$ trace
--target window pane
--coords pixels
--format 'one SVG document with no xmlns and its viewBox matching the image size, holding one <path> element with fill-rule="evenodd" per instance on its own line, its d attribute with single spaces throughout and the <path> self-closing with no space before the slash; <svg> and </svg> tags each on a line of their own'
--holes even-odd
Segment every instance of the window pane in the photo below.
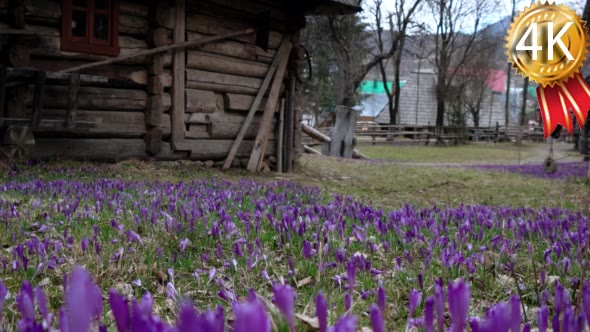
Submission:
<svg viewBox="0 0 590 332">
<path fill-rule="evenodd" d="M 86 31 L 87 19 L 86 12 L 82 11 L 73 11 L 72 16 L 72 36 L 79 37 L 86 37 Z"/>
<path fill-rule="evenodd" d="M 97 14 L 99 15 L 95 15 L 94 24 L 94 36 L 96 40 L 108 40 L 108 19 L 107 15 L 101 14 Z"/>
<path fill-rule="evenodd" d="M 95 0 L 95 8 L 98 9 L 106 10 L 107 8 L 107 1 L 109 0 Z"/>
<path fill-rule="evenodd" d="M 73 0 L 72 2 L 73 6 L 82 7 L 86 7 L 87 5 L 87 1 L 85 0 Z"/>
</svg>

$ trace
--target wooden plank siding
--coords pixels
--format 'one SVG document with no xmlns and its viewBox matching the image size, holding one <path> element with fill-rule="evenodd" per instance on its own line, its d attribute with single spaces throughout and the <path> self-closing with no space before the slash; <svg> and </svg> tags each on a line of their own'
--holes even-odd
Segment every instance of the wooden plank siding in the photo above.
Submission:
<svg viewBox="0 0 590 332">
<path fill-rule="evenodd" d="M 285 33 L 293 34 L 298 29 L 291 26 L 293 13 L 286 9 L 286 2 L 251 0 L 186 0 L 147 2 L 136 0 L 120 0 L 119 39 L 120 55 L 128 55 L 160 46 L 252 28 L 259 12 L 268 10 L 270 14 L 269 48 L 263 49 L 256 45 L 255 34 L 228 39 L 195 48 L 135 58 L 79 72 L 80 76 L 89 75 L 105 77 L 96 81 L 47 75 L 42 100 L 35 100 L 35 80 L 9 81 L 5 96 L 7 108 L 3 115 L 10 118 L 35 120 L 38 125 L 34 130 L 36 146 L 31 157 L 41 159 L 58 157 L 80 159 L 117 161 L 128 158 L 172 160 L 182 159 L 223 161 L 237 136 Z M 100 55 L 61 51 L 61 25 L 62 9 L 60 0 L 26 0 L 24 11 L 24 28 L 32 35 L 1 40 L 0 47 L 10 49 L 15 58 L 9 68 L 24 68 L 52 72 L 110 58 Z M 245 165 L 253 149 L 267 100 L 265 96 L 237 153 L 238 163 Z M 275 156 L 277 151 L 278 113 L 272 111 L 263 128 L 270 133 L 264 158 Z M 0 0 L 0 27 L 12 28 L 7 9 L 1 6 L 7 0 Z M 287 87 L 283 82 L 273 101 L 285 98 Z M 278 102 L 268 108 L 278 110 Z M 76 87 L 70 89 L 70 82 L 75 82 Z M 34 116 L 33 109 L 42 109 Z"/>
</svg>

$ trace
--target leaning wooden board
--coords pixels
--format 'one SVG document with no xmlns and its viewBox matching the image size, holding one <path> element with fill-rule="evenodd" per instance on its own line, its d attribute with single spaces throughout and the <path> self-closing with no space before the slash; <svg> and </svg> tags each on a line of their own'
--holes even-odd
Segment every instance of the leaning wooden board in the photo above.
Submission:
<svg viewBox="0 0 590 332">
<path fill-rule="evenodd" d="M 230 167 L 235 156 L 255 114 L 270 83 L 271 78 L 275 75 L 275 82 L 277 81 L 275 73 L 276 74 L 281 67 L 283 72 L 284 72 L 290 51 L 291 47 L 291 43 L 289 41 L 289 36 L 285 35 L 277 53 L 271 65 L 265 78 L 262 83 L 257 95 L 252 104 L 247 116 L 237 137 L 229 152 L 222 168 L 226 169 Z M 267 110 L 269 104 L 271 99 L 267 99 Z M 262 124 L 260 128 L 262 130 Z M 265 109 L 265 114 L 267 113 Z"/>
<path fill-rule="evenodd" d="M 279 53 L 279 63 L 268 98 L 260 127 L 249 161 L 247 169 L 251 172 L 256 172 L 260 166 L 269 132 L 277 105 L 281 87 L 287 66 L 292 44 L 288 42 L 285 53 Z"/>
</svg>

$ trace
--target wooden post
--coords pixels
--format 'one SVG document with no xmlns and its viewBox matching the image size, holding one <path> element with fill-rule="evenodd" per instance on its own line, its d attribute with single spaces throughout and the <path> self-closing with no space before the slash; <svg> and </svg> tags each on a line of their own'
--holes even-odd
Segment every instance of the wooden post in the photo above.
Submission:
<svg viewBox="0 0 590 332">
<path fill-rule="evenodd" d="M 7 73 L 7 69 L 4 65 L 0 65 L 0 119 L 4 117 L 4 113 L 6 97 L 6 93 Z"/>
<path fill-rule="evenodd" d="M 172 145 L 174 150 L 187 150 L 183 146 L 185 138 L 184 113 L 185 111 L 185 81 L 186 53 L 184 48 L 175 51 L 173 58 L 173 64 L 172 73 L 173 77 L 172 88 L 172 110 L 171 114 L 172 120 Z M 186 15 L 186 0 L 176 0 L 176 13 L 173 42 L 176 44 L 185 42 Z"/>
<path fill-rule="evenodd" d="M 272 124 L 280 91 L 288 62 L 288 61 L 292 44 L 288 41 L 284 53 L 280 55 L 279 62 L 267 101 L 266 107 L 263 116 L 249 161 L 248 167 L 247 169 L 251 172 L 256 172 L 258 169 L 263 157 L 263 148 L 268 136 L 269 129 Z"/>
<path fill-rule="evenodd" d="M 153 128 L 145 135 L 144 139 L 146 146 L 146 152 L 153 156 L 156 155 L 161 152 L 162 146 L 162 135 L 163 135 L 162 131 L 158 128 Z"/>
<path fill-rule="evenodd" d="M 249 127 L 261 101 L 267 90 L 271 80 L 277 70 L 277 68 L 281 62 L 283 57 L 288 56 L 290 48 L 289 37 L 285 36 L 282 41 L 280 46 L 261 86 L 253 102 L 235 141 L 230 150 L 222 168 L 225 169 L 229 168 Z M 267 107 L 268 105 L 268 98 L 267 100 Z"/>
<path fill-rule="evenodd" d="M 356 121 L 356 111 L 351 108 L 343 106 L 337 106 L 334 112 L 336 116 L 336 120 L 331 135 L 331 142 L 329 148 L 329 155 L 332 156 L 348 158 L 352 158 L 355 142 L 355 137 L 354 137 Z"/>
<path fill-rule="evenodd" d="M 278 133 L 277 154 L 277 166 L 276 168 L 278 173 L 282 173 L 283 171 L 283 145 L 284 123 L 284 115 L 285 101 L 283 98 L 281 101 L 281 105 L 279 113 Z"/>
<path fill-rule="evenodd" d="M 80 83 L 80 75 L 76 73 L 70 75 L 70 77 L 68 98 L 67 105 L 66 119 L 65 126 L 67 128 L 74 128 L 75 126 L 76 115 L 78 106 L 78 95 Z"/>
<path fill-rule="evenodd" d="M 39 125 L 43 108 L 43 104 L 44 94 L 46 79 L 46 71 L 40 71 L 36 73 L 35 86 L 33 104 L 32 127 L 35 128 Z"/>
<path fill-rule="evenodd" d="M 286 112 L 286 136 L 285 157 L 285 161 L 286 169 L 288 173 L 292 172 L 293 164 L 294 139 L 295 119 L 294 99 L 295 97 L 295 73 L 290 72 L 288 86 L 288 94 Z"/>
</svg>

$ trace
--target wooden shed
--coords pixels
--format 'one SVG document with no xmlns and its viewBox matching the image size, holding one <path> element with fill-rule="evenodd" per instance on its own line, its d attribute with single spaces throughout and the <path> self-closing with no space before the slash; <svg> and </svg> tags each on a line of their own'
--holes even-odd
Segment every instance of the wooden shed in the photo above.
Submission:
<svg viewBox="0 0 590 332">
<path fill-rule="evenodd" d="M 275 169 L 288 170 L 300 152 L 300 120 L 295 92 L 304 53 L 299 43 L 299 32 L 305 25 L 305 16 L 350 14 L 360 10 L 357 0 L 162 0 L 154 1 L 124 0 L 0 0 L 0 124 L 1 152 L 4 157 L 38 159 L 58 158 L 113 161 L 129 158 L 168 160 L 184 159 L 221 162 L 254 170 L 270 166 Z"/>
</svg>

